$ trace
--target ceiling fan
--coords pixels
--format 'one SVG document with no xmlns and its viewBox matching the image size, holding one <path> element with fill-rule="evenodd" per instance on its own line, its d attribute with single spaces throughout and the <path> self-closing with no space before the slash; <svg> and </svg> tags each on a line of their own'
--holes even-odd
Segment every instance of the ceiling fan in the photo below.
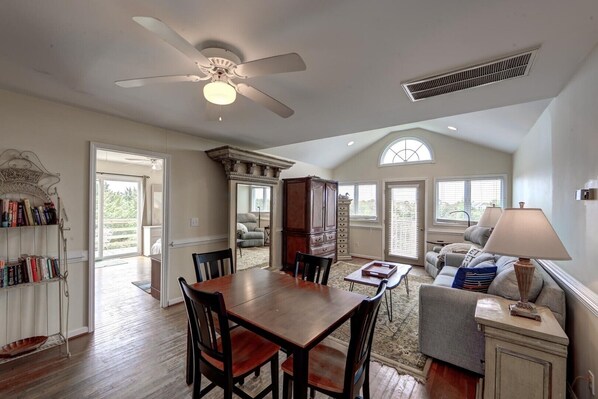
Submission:
<svg viewBox="0 0 598 399">
<path fill-rule="evenodd" d="M 286 105 L 248 84 L 235 81 L 265 75 L 306 70 L 306 66 L 302 58 L 296 53 L 284 54 L 242 63 L 239 56 L 231 51 L 220 48 L 207 48 L 200 51 L 162 21 L 154 17 L 135 16 L 133 20 L 171 45 L 191 59 L 197 66 L 202 75 L 176 75 L 149 77 L 115 81 L 119 87 L 130 88 L 159 83 L 211 81 L 204 86 L 203 93 L 207 101 L 219 105 L 227 105 L 234 102 L 238 93 L 249 99 L 254 101 L 282 117 L 287 118 L 293 115 L 294 111 Z"/>
<path fill-rule="evenodd" d="M 151 169 L 157 171 L 162 170 L 162 162 L 160 159 L 150 158 L 124 158 L 125 160 L 130 161 L 137 163 L 147 164 L 151 165 Z"/>
</svg>

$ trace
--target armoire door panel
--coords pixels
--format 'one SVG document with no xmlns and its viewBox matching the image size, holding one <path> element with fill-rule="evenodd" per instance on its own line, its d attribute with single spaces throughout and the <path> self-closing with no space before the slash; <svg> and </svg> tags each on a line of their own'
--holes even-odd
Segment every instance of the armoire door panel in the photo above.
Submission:
<svg viewBox="0 0 598 399">
<path fill-rule="evenodd" d="M 290 182 L 286 185 L 284 204 L 291 202 L 295 205 L 294 206 L 285 208 L 285 224 L 284 228 L 288 230 L 305 231 L 308 227 L 306 222 L 308 221 L 307 214 L 307 199 L 306 195 L 307 189 L 307 181 Z"/>
<path fill-rule="evenodd" d="M 324 230 L 324 225 L 325 187 L 325 183 L 322 181 L 312 180 L 311 185 L 312 200 L 311 203 L 311 232 L 319 232 Z"/>
<path fill-rule="evenodd" d="M 337 227 L 337 195 L 338 187 L 336 183 L 326 183 L 325 187 L 326 189 L 326 204 L 325 208 L 326 212 L 325 217 L 325 230 L 335 230 Z"/>
</svg>

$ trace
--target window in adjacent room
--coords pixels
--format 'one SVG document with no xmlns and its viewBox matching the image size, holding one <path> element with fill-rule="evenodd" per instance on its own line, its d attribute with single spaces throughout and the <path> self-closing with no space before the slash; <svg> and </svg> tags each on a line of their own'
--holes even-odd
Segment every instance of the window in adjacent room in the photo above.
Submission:
<svg viewBox="0 0 598 399">
<path fill-rule="evenodd" d="M 462 178 L 448 179 L 436 179 L 436 186 L 435 221 L 438 223 L 446 223 L 467 224 L 467 215 L 462 212 L 450 213 L 457 211 L 466 211 L 470 216 L 472 224 L 478 221 L 487 206 L 495 205 L 498 207 L 504 207 L 505 199 L 505 176 L 490 176 L 488 177 Z"/>
<path fill-rule="evenodd" d="M 380 165 L 390 165 L 423 162 L 433 162 L 433 155 L 430 147 L 418 138 L 400 138 L 389 145 L 383 152 L 380 161 Z"/>
<path fill-rule="evenodd" d="M 377 185 L 374 183 L 339 183 L 339 194 L 343 195 L 348 194 L 349 198 L 353 200 L 351 204 L 350 213 L 350 220 L 366 220 L 373 221 L 377 220 Z"/>
<path fill-rule="evenodd" d="M 270 187 L 262 186 L 251 186 L 251 212 L 270 212 Z"/>
</svg>

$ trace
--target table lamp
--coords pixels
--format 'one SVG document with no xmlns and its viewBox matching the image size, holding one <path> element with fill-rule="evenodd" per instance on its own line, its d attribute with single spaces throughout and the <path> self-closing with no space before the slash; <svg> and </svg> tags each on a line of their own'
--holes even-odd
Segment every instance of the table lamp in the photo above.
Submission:
<svg viewBox="0 0 598 399">
<path fill-rule="evenodd" d="M 524 203 L 520 202 L 520 208 L 508 208 L 504 210 L 489 239 L 484 249 L 485 252 L 520 257 L 514 266 L 520 299 L 516 304 L 510 305 L 510 314 L 540 320 L 540 316 L 533 303 L 528 302 L 528 296 L 531 286 L 535 266 L 531 263 L 530 258 L 553 260 L 570 260 L 571 258 L 548 220 L 541 209 L 535 208 L 524 208 Z"/>
<path fill-rule="evenodd" d="M 481 227 L 487 227 L 494 228 L 496 225 L 502 214 L 502 208 L 496 207 L 493 203 L 492 206 L 486 207 L 477 225 Z"/>
</svg>

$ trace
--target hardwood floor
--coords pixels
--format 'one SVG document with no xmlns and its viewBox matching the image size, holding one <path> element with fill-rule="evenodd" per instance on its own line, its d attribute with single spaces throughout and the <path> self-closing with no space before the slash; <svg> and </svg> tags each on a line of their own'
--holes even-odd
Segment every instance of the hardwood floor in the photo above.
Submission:
<svg viewBox="0 0 598 399">
<path fill-rule="evenodd" d="M 182 304 L 160 309 L 159 302 L 130 282 L 149 278 L 150 265 L 142 258 L 123 264 L 96 269 L 96 319 L 97 323 L 95 332 L 71 340 L 71 358 L 59 356 L 57 348 L 15 360 L 0 366 L 0 398 L 59 398 L 63 399 L 98 398 L 163 398 L 174 399 L 191 397 L 191 387 L 186 385 L 184 375 L 186 335 L 186 315 Z M 413 377 L 398 374 L 395 369 L 376 363 L 372 363 L 371 374 L 372 399 L 474 399 L 477 376 L 443 363 L 433 362 L 428 381 L 425 385 L 417 382 Z"/>
</svg>

